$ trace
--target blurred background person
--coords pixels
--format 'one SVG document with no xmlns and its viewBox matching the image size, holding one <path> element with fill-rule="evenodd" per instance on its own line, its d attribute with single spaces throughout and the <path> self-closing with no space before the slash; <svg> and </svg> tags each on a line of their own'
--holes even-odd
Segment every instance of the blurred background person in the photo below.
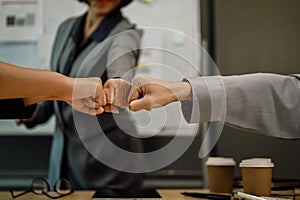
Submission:
<svg viewBox="0 0 300 200">
<path fill-rule="evenodd" d="M 109 79 L 121 77 L 137 65 L 138 53 L 142 32 L 122 16 L 120 9 L 130 3 L 132 0 L 83 0 L 88 6 L 88 11 L 82 16 L 68 19 L 62 23 L 58 29 L 52 52 L 51 62 L 51 66 L 58 66 L 51 69 L 72 77 L 77 76 L 81 77 L 100 76 L 104 84 Z M 52 143 L 50 158 L 49 173 L 49 180 L 50 184 L 60 177 L 71 180 L 76 189 L 116 188 L 125 189 L 135 188 L 141 186 L 143 175 L 121 172 L 106 166 L 93 157 L 87 150 L 79 138 L 70 106 L 62 102 L 45 102 L 38 106 L 36 114 L 30 120 L 20 120 L 28 127 L 33 127 L 38 124 L 46 122 L 53 114 L 56 116 L 56 128 Z M 129 136 L 126 132 L 135 134 L 136 130 L 126 110 L 119 108 L 118 124 L 111 113 L 105 113 L 98 116 L 99 125 L 109 139 L 116 145 L 126 150 L 133 152 L 142 152 L 142 145 L 139 139 Z M 82 62 L 93 49 L 94 58 L 87 61 L 84 69 L 79 69 Z M 85 127 L 88 134 L 98 135 L 99 128 L 91 127 Z M 105 147 L 98 146 L 99 152 L 106 151 Z M 111 159 L 119 159 L 111 152 Z M 118 35 L 106 41 L 108 37 Z M 119 127 L 120 124 L 125 127 Z"/>
</svg>

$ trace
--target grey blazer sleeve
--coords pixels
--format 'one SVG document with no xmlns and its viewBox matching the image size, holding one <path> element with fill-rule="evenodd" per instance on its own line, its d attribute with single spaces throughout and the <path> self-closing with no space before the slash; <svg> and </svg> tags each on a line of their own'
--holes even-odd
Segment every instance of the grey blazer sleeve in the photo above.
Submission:
<svg viewBox="0 0 300 200">
<path fill-rule="evenodd" d="M 193 102 L 182 102 L 182 110 L 187 121 L 194 122 L 222 121 L 222 113 L 215 112 L 211 112 L 211 107 L 217 105 L 211 103 L 218 101 L 222 104 L 226 98 L 225 121 L 227 125 L 260 133 L 269 136 L 289 139 L 300 138 L 300 75 L 295 75 L 287 76 L 271 74 L 263 74 L 262 73 L 246 75 L 222 77 L 223 76 L 201 77 L 193 78 L 185 80 L 191 84 L 193 93 Z M 198 106 L 200 113 L 193 112 Z"/>
<path fill-rule="evenodd" d="M 142 31 L 137 29 L 129 29 L 119 34 L 112 37 L 115 37 L 108 52 L 107 67 L 108 65 L 107 72 L 108 79 L 117 77 L 121 77 L 127 80 L 127 81 L 131 81 L 134 75 L 134 67 L 136 67 L 139 54 L 140 43 L 142 35 Z"/>
</svg>

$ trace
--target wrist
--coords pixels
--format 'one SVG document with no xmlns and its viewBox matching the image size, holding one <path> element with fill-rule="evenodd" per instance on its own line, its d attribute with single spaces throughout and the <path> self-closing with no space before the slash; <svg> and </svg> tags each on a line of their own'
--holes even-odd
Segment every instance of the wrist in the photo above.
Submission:
<svg viewBox="0 0 300 200">
<path fill-rule="evenodd" d="M 72 99 L 73 87 L 74 87 L 75 79 L 59 74 L 60 75 L 57 87 L 57 89 L 54 94 L 54 98 L 57 100 L 67 101 Z"/>
<path fill-rule="evenodd" d="M 177 99 L 175 100 L 180 101 L 187 100 L 191 100 L 192 93 L 191 91 L 191 87 L 189 83 L 187 82 L 176 82 L 174 86 L 173 90 L 175 93 Z"/>
</svg>

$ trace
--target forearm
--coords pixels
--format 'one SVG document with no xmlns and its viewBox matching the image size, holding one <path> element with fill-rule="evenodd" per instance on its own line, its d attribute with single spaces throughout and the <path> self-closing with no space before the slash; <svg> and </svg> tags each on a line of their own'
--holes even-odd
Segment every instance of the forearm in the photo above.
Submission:
<svg viewBox="0 0 300 200">
<path fill-rule="evenodd" d="M 226 123 L 232 126 L 258 132 L 269 136 L 283 138 L 300 138 L 300 81 L 293 77 L 271 74 L 252 74 L 240 76 L 224 77 L 224 83 L 226 90 L 227 102 Z"/>
<path fill-rule="evenodd" d="M 62 75 L 54 72 L 24 68 L 0 62 L 0 99 L 19 98 L 25 98 L 25 104 L 29 105 L 38 102 L 48 100 L 62 100 L 68 95 L 72 94 L 72 86 L 73 82 L 69 78 Z"/>
<path fill-rule="evenodd" d="M 188 122 L 224 121 L 228 125 L 256 132 L 275 137 L 286 138 L 300 138 L 300 103 L 299 99 L 300 95 L 300 81 L 293 77 L 270 74 L 252 74 L 248 75 L 223 77 L 222 76 L 200 77 L 189 79 L 190 84 L 192 85 L 193 97 L 193 101 L 189 102 L 182 102 L 182 107 L 184 115 Z"/>
</svg>

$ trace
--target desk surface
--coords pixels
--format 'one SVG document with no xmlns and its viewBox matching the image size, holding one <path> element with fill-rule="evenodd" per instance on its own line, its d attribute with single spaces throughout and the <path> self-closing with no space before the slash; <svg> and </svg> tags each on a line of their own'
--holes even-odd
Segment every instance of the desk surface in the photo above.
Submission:
<svg viewBox="0 0 300 200">
<path fill-rule="evenodd" d="M 180 194 L 183 192 L 209 192 L 209 190 L 203 190 L 197 189 L 193 190 L 189 189 L 159 189 L 158 192 L 161 196 L 163 200 L 196 200 L 196 198 L 184 196 Z"/>
<path fill-rule="evenodd" d="M 75 192 L 62 198 L 58 198 L 61 200 L 91 200 L 93 195 L 94 195 L 94 191 L 77 191 Z M 49 198 L 43 195 L 37 195 L 32 193 L 28 193 L 26 194 L 16 198 L 16 200 L 47 200 L 51 198 Z M 13 200 L 13 198 L 11 196 L 10 192 L 0 192 L 0 200 Z"/>
<path fill-rule="evenodd" d="M 196 198 L 183 196 L 181 193 L 186 191 L 191 192 L 208 192 L 208 190 L 198 189 L 193 190 L 189 189 L 158 189 L 157 191 L 161 196 L 163 200 L 196 200 Z M 91 200 L 94 193 L 94 191 L 77 191 L 72 194 L 68 196 L 59 199 L 64 200 Z M 46 200 L 50 199 L 45 196 L 36 195 L 31 193 L 30 193 L 23 196 L 17 198 L 16 200 Z M 9 192 L 0 192 L 0 200 L 12 200 L 12 198 Z M 295 199 L 296 200 L 300 200 L 300 196 L 297 195 Z M 300 190 L 296 190 L 295 194 L 300 194 Z"/>
<path fill-rule="evenodd" d="M 195 198 L 183 196 L 179 193 L 186 191 L 193 192 L 197 192 L 201 191 L 204 192 L 204 190 L 188 190 L 180 189 L 176 190 L 172 189 L 159 189 L 158 192 L 161 196 L 163 200 L 190 200 L 194 199 L 195 200 Z M 59 199 L 61 200 L 91 200 L 94 193 L 94 191 L 77 191 L 72 194 L 62 198 Z M 43 195 L 36 195 L 32 193 L 29 193 L 17 198 L 16 200 L 50 200 L 50 199 Z M 0 192 L 0 200 L 12 200 L 11 194 L 8 192 Z"/>
</svg>

